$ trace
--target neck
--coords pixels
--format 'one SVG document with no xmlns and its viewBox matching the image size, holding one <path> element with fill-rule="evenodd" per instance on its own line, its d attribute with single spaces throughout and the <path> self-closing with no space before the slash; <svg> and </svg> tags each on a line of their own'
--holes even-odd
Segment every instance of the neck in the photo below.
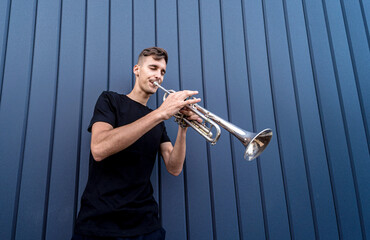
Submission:
<svg viewBox="0 0 370 240">
<path fill-rule="evenodd" d="M 146 106 L 149 99 L 151 95 L 152 94 L 148 94 L 142 91 L 136 90 L 138 89 L 134 87 L 134 89 L 126 96 L 133 100 L 140 103 L 145 106 Z"/>
</svg>

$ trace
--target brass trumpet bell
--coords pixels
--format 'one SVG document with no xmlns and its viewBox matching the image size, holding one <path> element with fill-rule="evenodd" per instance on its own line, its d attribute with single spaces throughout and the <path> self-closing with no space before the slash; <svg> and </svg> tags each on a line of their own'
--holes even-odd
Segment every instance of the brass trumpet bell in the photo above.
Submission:
<svg viewBox="0 0 370 240">
<path fill-rule="evenodd" d="M 266 129 L 256 134 L 257 133 L 253 133 L 247 132 L 244 134 L 249 136 L 241 140 L 238 138 L 246 148 L 245 151 L 244 155 L 244 159 L 250 161 L 258 157 L 265 149 L 271 140 L 272 136 L 272 130 L 270 129 Z"/>
</svg>

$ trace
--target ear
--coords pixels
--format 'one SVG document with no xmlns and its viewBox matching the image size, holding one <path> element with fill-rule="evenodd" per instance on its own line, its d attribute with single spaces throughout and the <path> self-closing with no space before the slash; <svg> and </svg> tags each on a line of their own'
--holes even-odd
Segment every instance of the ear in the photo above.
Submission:
<svg viewBox="0 0 370 240">
<path fill-rule="evenodd" d="M 135 65 L 133 68 L 133 72 L 137 77 L 139 74 L 140 66 L 139 65 Z"/>
</svg>

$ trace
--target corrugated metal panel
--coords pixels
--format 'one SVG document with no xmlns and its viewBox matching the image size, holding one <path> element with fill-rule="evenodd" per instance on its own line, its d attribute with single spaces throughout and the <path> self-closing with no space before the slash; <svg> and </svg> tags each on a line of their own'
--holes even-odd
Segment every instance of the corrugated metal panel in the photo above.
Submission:
<svg viewBox="0 0 370 240">
<path fill-rule="evenodd" d="M 86 129 L 98 96 L 104 89 L 128 94 L 134 83 L 132 68 L 140 51 L 145 47 L 157 45 L 167 49 L 170 57 L 164 86 L 173 90 L 192 89 L 198 90 L 204 106 L 221 117 L 247 130 L 256 132 L 268 127 L 273 129 L 274 137 L 267 150 L 254 162 L 243 161 L 243 145 L 225 131 L 216 146 L 210 146 L 193 130 L 188 131 L 188 153 L 183 173 L 177 178 L 168 174 L 162 161 L 158 161 L 152 175 L 155 196 L 160 205 L 160 214 L 169 239 L 367 239 L 370 235 L 370 156 L 370 94 L 370 41 L 369 32 L 370 6 L 367 1 L 293 0 L 153 0 L 51 0 L 5 0 L 0 2 L 0 202 L 3 211 L 0 217 L 0 239 L 70 239 L 81 195 L 86 183 L 90 136 Z M 169 135 L 174 141 L 178 126 L 171 120 L 166 122 Z M 154 109 L 162 103 L 162 92 L 152 97 L 148 105 Z"/>
</svg>

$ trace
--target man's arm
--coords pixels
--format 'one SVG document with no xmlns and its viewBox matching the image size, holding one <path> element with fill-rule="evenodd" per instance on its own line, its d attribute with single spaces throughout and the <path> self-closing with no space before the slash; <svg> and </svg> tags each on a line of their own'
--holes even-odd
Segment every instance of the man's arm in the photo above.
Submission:
<svg viewBox="0 0 370 240">
<path fill-rule="evenodd" d="M 174 147 L 171 142 L 165 142 L 160 145 L 161 154 L 165 163 L 167 171 L 171 174 L 175 176 L 178 176 L 181 172 L 183 168 L 183 164 L 185 159 L 186 151 L 186 134 L 187 128 L 183 128 L 179 126 L 177 137 Z"/>
<path fill-rule="evenodd" d="M 136 141 L 147 132 L 162 121 L 163 121 L 163 118 L 159 112 L 152 111 L 152 112 L 139 119 L 133 123 L 116 128 L 113 128 L 109 123 L 103 122 L 98 122 L 94 123 L 92 127 L 91 144 L 91 151 L 93 156 L 96 161 L 101 161 L 107 157 L 119 152 L 128 147 Z"/>
<path fill-rule="evenodd" d="M 170 142 L 165 142 L 160 145 L 160 150 L 168 172 L 177 177 L 182 171 L 186 153 L 186 137 L 187 127 L 183 128 L 179 126 L 176 140 L 174 148 Z M 198 121 L 200 124 L 203 120 L 200 117 L 191 111 L 184 107 L 180 112 L 187 116 L 188 121 Z"/>
<path fill-rule="evenodd" d="M 200 101 L 200 99 L 190 99 L 185 101 L 183 100 L 197 93 L 196 91 L 181 91 L 169 95 L 159 108 L 130 124 L 122 126 L 114 129 L 110 124 L 103 122 L 97 122 L 92 125 L 91 146 L 91 151 L 93 156 L 96 161 L 100 161 L 112 155 L 125 149 L 135 142 L 148 131 L 161 122 L 169 118 L 175 114 L 186 105 L 196 103 Z"/>
</svg>

